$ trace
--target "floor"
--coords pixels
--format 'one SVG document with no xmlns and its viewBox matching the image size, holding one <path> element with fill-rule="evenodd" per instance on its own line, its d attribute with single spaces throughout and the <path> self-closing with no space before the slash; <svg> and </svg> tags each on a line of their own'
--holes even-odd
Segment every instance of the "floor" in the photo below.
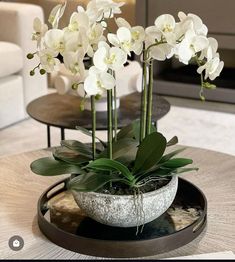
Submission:
<svg viewBox="0 0 235 262">
<path fill-rule="evenodd" d="M 158 122 L 159 131 L 163 133 L 168 139 L 177 134 L 181 145 L 200 147 L 235 155 L 235 105 L 210 102 L 203 102 L 194 100 L 170 97 L 166 97 L 171 105 L 171 110 L 167 115 Z M 37 122 L 32 119 L 27 119 L 10 127 L 0 130 L 0 157 L 13 154 L 44 148 L 46 147 L 46 126 Z M 66 130 L 66 139 L 75 139 L 89 142 L 91 139 L 76 131 L 70 130 Z M 52 146 L 57 146 L 60 142 L 60 131 L 56 128 L 51 128 L 52 138 Z M 106 140 L 106 133 L 101 131 L 97 134 L 102 139 Z"/>
</svg>

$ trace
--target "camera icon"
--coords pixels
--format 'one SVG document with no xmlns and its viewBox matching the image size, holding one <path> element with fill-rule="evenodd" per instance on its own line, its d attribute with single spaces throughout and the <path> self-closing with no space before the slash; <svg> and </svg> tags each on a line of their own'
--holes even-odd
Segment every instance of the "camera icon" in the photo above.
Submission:
<svg viewBox="0 0 235 262">
<path fill-rule="evenodd" d="M 14 248 L 19 248 L 20 246 L 20 242 L 18 240 L 14 240 L 12 245 L 13 245 Z"/>
<path fill-rule="evenodd" d="M 16 251 L 17 251 L 21 250 L 24 246 L 24 241 L 22 237 L 18 236 L 14 236 L 10 238 L 8 244 L 11 250 Z"/>
</svg>

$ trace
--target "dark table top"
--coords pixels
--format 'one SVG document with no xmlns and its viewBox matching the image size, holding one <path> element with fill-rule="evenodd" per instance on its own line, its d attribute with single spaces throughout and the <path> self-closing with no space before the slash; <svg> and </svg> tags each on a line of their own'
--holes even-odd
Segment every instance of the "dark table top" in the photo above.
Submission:
<svg viewBox="0 0 235 262">
<path fill-rule="evenodd" d="M 56 93 L 46 95 L 36 99 L 29 103 L 27 107 L 27 113 L 34 119 L 40 122 L 51 126 L 69 129 L 75 129 L 77 125 L 89 129 L 91 129 L 91 112 L 86 110 L 80 112 L 80 106 L 81 98 L 77 96 L 67 95 L 60 95 Z M 122 127 L 127 125 L 131 122 L 135 120 L 140 118 L 141 93 L 135 93 L 124 97 L 120 99 L 120 107 L 118 110 L 118 128 L 122 128 Z M 169 102 L 165 99 L 156 95 L 153 95 L 153 121 L 157 121 L 169 112 L 170 108 Z M 106 123 L 107 115 L 105 112 L 97 112 L 97 130 L 103 130 L 107 127 Z"/>
</svg>

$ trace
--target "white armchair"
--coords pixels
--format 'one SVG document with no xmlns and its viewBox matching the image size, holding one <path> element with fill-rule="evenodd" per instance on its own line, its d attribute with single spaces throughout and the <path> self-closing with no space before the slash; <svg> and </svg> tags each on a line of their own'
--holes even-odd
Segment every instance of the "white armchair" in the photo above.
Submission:
<svg viewBox="0 0 235 262">
<path fill-rule="evenodd" d="M 0 2 L 0 129 L 28 117 L 25 110 L 28 103 L 34 99 L 47 93 L 47 77 L 36 73 L 33 77 L 29 75 L 29 71 L 36 65 L 35 61 L 28 60 L 26 57 L 27 53 L 36 50 L 36 43 L 31 41 L 32 27 L 34 18 L 39 16 L 43 21 L 43 12 L 41 7 L 35 5 L 3 2 Z"/>
</svg>

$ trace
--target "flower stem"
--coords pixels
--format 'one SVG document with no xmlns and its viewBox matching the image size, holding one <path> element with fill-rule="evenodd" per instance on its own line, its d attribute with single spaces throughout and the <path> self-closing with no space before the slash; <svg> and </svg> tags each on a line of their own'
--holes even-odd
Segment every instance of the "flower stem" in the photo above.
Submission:
<svg viewBox="0 0 235 262">
<path fill-rule="evenodd" d="M 152 104 L 153 82 L 153 60 L 150 60 L 149 65 L 149 82 L 148 91 L 147 114 L 146 132 L 146 136 L 147 135 L 151 133 L 152 119 Z"/>
<path fill-rule="evenodd" d="M 91 96 L 91 103 L 92 119 L 92 146 L 93 160 L 95 160 L 96 150 L 95 134 L 96 130 L 96 115 L 95 100 L 95 96 Z"/>
<path fill-rule="evenodd" d="M 117 99 L 116 84 L 114 87 L 113 93 L 114 91 L 113 95 L 114 101 L 114 139 L 116 143 L 117 140 L 117 132 L 118 126 L 117 111 Z M 115 73 L 113 70 L 113 76 L 115 80 Z"/>
<path fill-rule="evenodd" d="M 141 102 L 141 113 L 140 130 L 140 143 L 145 137 L 146 130 L 146 126 L 147 108 L 147 69 L 146 54 L 146 50 L 144 50 L 143 53 L 143 83 L 142 87 Z"/>
<path fill-rule="evenodd" d="M 108 115 L 108 155 L 109 159 L 112 159 L 112 143 L 113 135 L 112 118 L 112 113 L 113 115 L 112 108 L 112 90 L 107 90 L 107 98 L 108 102 L 107 105 L 108 109 L 107 107 Z"/>
</svg>

